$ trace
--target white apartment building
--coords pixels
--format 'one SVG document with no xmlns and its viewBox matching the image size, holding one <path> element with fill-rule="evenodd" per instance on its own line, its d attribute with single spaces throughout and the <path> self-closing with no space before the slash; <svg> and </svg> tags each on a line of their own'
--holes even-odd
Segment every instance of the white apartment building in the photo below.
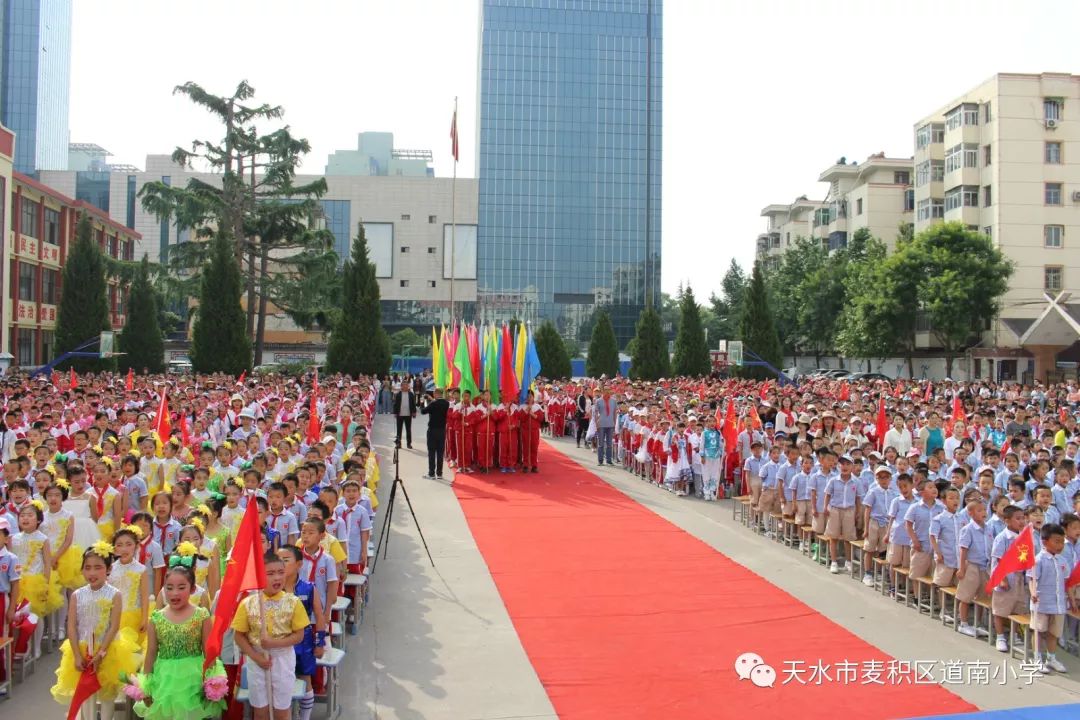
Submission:
<svg viewBox="0 0 1080 720">
<path fill-rule="evenodd" d="M 848 162 L 843 158 L 821 173 L 818 180 L 829 185 L 829 191 L 825 201 L 812 201 L 803 196 L 790 205 L 774 204 L 766 206 L 760 214 L 767 219 L 766 231 L 757 237 L 757 257 L 772 266 L 778 264 L 781 255 L 800 237 L 818 239 L 829 251 L 845 247 L 851 235 L 861 228 L 867 228 L 871 234 L 884 242 L 890 250 L 894 247 L 899 224 L 912 221 L 914 197 L 911 189 L 912 159 L 886 157 L 883 152 L 870 156 L 864 163 Z"/>
<path fill-rule="evenodd" d="M 915 124 L 915 228 L 918 232 L 937 222 L 957 220 L 988 235 L 1016 265 L 999 318 L 971 354 L 973 376 L 1010 379 L 1058 377 L 1058 369 L 1080 360 L 1080 303 L 1069 303 L 1070 290 L 1080 290 L 1080 76 L 1060 73 L 1025 74 L 1000 73 L 928 115 Z"/>
<path fill-rule="evenodd" d="M 761 216 L 767 219 L 766 231 L 757 237 L 757 257 L 764 260 L 768 266 L 776 267 L 783 253 L 800 237 L 811 238 L 816 221 L 820 219 L 817 214 L 827 206 L 824 202 L 808 200 L 806 196 L 801 196 L 789 205 L 777 204 L 768 205 L 761 212 Z"/>
</svg>

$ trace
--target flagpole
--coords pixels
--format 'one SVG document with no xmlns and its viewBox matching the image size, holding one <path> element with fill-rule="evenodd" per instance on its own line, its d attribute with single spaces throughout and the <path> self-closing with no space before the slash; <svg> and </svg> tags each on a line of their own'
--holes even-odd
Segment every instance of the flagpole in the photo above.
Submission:
<svg viewBox="0 0 1080 720">
<path fill-rule="evenodd" d="M 456 172 L 458 159 L 456 118 L 457 114 L 458 99 L 455 95 L 454 110 L 454 124 L 453 169 L 451 199 L 451 216 L 450 261 L 450 324 L 453 325 L 455 316 L 454 299 L 454 290 L 456 269 L 455 264 L 456 218 Z"/>
</svg>

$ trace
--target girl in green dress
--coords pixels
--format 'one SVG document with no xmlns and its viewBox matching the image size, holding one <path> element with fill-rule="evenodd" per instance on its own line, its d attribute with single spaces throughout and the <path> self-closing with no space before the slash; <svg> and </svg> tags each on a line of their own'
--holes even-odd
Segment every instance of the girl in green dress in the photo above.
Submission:
<svg viewBox="0 0 1080 720">
<path fill-rule="evenodd" d="M 139 685 L 146 697 L 134 705 L 137 716 L 153 720 L 201 720 L 219 717 L 225 709 L 225 701 L 211 701 L 204 696 L 203 651 L 209 637 L 212 625 L 211 616 L 205 608 L 193 606 L 189 601 L 195 582 L 190 559 L 173 556 L 166 574 L 163 589 L 167 606 L 152 613 L 150 618 L 147 653 L 144 664 L 144 674 L 139 677 Z M 206 677 L 226 675 L 222 663 L 218 659 L 207 672 Z"/>
</svg>

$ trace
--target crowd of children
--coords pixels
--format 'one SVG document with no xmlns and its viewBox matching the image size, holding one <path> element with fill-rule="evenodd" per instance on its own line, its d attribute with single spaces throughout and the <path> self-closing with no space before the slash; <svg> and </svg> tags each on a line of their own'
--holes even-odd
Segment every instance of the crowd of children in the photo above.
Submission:
<svg viewBox="0 0 1080 720">
<path fill-rule="evenodd" d="M 1078 474 L 1080 387 L 976 383 L 854 383 L 818 379 L 798 387 L 746 381 L 681 380 L 657 384 L 614 381 L 581 389 L 587 401 L 600 389 L 615 390 L 619 408 L 615 437 L 623 467 L 679 495 L 694 493 L 707 500 L 745 492 L 756 528 L 770 536 L 783 531 L 776 516 L 810 527 L 836 574 L 850 561 L 851 541 L 863 541 L 865 584 L 874 585 L 870 558 L 882 557 L 891 568 L 904 568 L 911 578 L 926 578 L 938 588 L 955 588 L 958 631 L 974 637 L 988 633 L 973 622 L 972 609 L 978 599 L 991 604 L 996 648 L 1005 653 L 1017 639 L 1009 637 L 1009 615 L 1030 613 L 1036 636 L 1034 661 L 1042 672 L 1066 672 L 1056 653 L 1063 631 L 1074 631 L 1080 588 L 1066 585 L 1080 563 L 1080 478 Z M 1008 573 L 988 591 L 986 586 L 1000 561 L 1028 525 L 1032 530 L 1029 570 Z M 896 593 L 896 571 L 888 580 Z"/>
<path fill-rule="evenodd" d="M 141 390 L 118 390 L 124 379 L 102 376 L 60 393 L 72 408 L 93 410 L 82 424 L 73 419 L 60 433 L 51 424 L 52 396 L 63 389 L 22 382 L 22 393 L 6 394 L 9 409 L 0 429 L 4 466 L 0 495 L 0 616 L 14 637 L 17 660 L 40 659 L 44 633 L 63 641 L 52 694 L 59 703 L 70 705 L 84 669 L 93 666 L 102 687 L 80 710 L 82 718 L 110 718 L 120 689 L 139 700 L 134 707 L 138 716 L 160 720 L 173 718 L 238 717 L 233 697 L 241 663 L 246 659 L 250 701 L 257 718 L 286 717 L 292 705 L 293 675 L 307 680 L 300 718 L 310 717 L 321 679 L 315 663 L 327 647 L 333 607 L 348 573 L 363 573 L 377 500 L 379 466 L 368 439 L 376 387 L 335 378 L 336 390 L 317 400 L 319 433 L 310 437 L 310 419 L 286 411 L 312 387 L 295 381 L 253 382 L 231 395 L 222 379 L 200 378 L 200 396 L 178 387 L 167 421 L 132 409 L 155 407 L 157 378 L 140 378 Z M 236 531 L 250 503 L 257 506 L 268 580 L 263 602 L 243 601 L 233 623 L 234 647 L 204 674 L 203 652 Z M 216 677 L 227 692 L 220 698 L 205 690 Z M 351 432 L 346 445 L 336 419 L 347 420 Z"/>
</svg>

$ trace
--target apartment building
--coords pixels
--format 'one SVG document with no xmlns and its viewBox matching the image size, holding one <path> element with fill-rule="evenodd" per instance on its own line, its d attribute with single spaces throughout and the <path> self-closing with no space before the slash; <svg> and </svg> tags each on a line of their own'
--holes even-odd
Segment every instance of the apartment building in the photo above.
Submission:
<svg viewBox="0 0 1080 720">
<path fill-rule="evenodd" d="M 781 255 L 800 237 L 810 238 L 823 210 L 827 209 L 826 202 L 810 200 L 805 196 L 801 196 L 789 205 L 772 204 L 765 207 L 761 212 L 761 216 L 767 219 L 766 231 L 757 236 L 757 257 L 764 260 L 767 266 L 774 267 L 779 264 Z"/>
<path fill-rule="evenodd" d="M 845 247 L 851 235 L 861 228 L 867 228 L 871 234 L 886 243 L 890 250 L 894 247 L 899 224 L 913 221 L 914 196 L 911 185 L 913 163 L 911 159 L 885 157 L 884 152 L 870 156 L 864 163 L 848 162 L 843 157 L 821 173 L 817 181 L 829 184 L 829 191 L 825 201 L 814 201 L 802 196 L 790 205 L 774 204 L 766 206 L 760 214 L 767 219 L 766 231 L 757 237 L 757 256 L 771 266 L 778 264 L 781 256 L 799 237 L 814 238 L 830 251 Z"/>
<path fill-rule="evenodd" d="M 1000 73 L 915 123 L 914 191 L 916 232 L 942 221 L 958 221 L 989 236 L 1016 265 L 999 317 L 986 333 L 981 346 L 971 351 L 972 375 L 997 379 L 1054 378 L 1060 368 L 1073 366 L 1080 358 L 1080 304 L 1069 303 L 1069 290 L 1080 289 L 1080 75 L 1054 73 L 1026 74 Z"/>
</svg>

